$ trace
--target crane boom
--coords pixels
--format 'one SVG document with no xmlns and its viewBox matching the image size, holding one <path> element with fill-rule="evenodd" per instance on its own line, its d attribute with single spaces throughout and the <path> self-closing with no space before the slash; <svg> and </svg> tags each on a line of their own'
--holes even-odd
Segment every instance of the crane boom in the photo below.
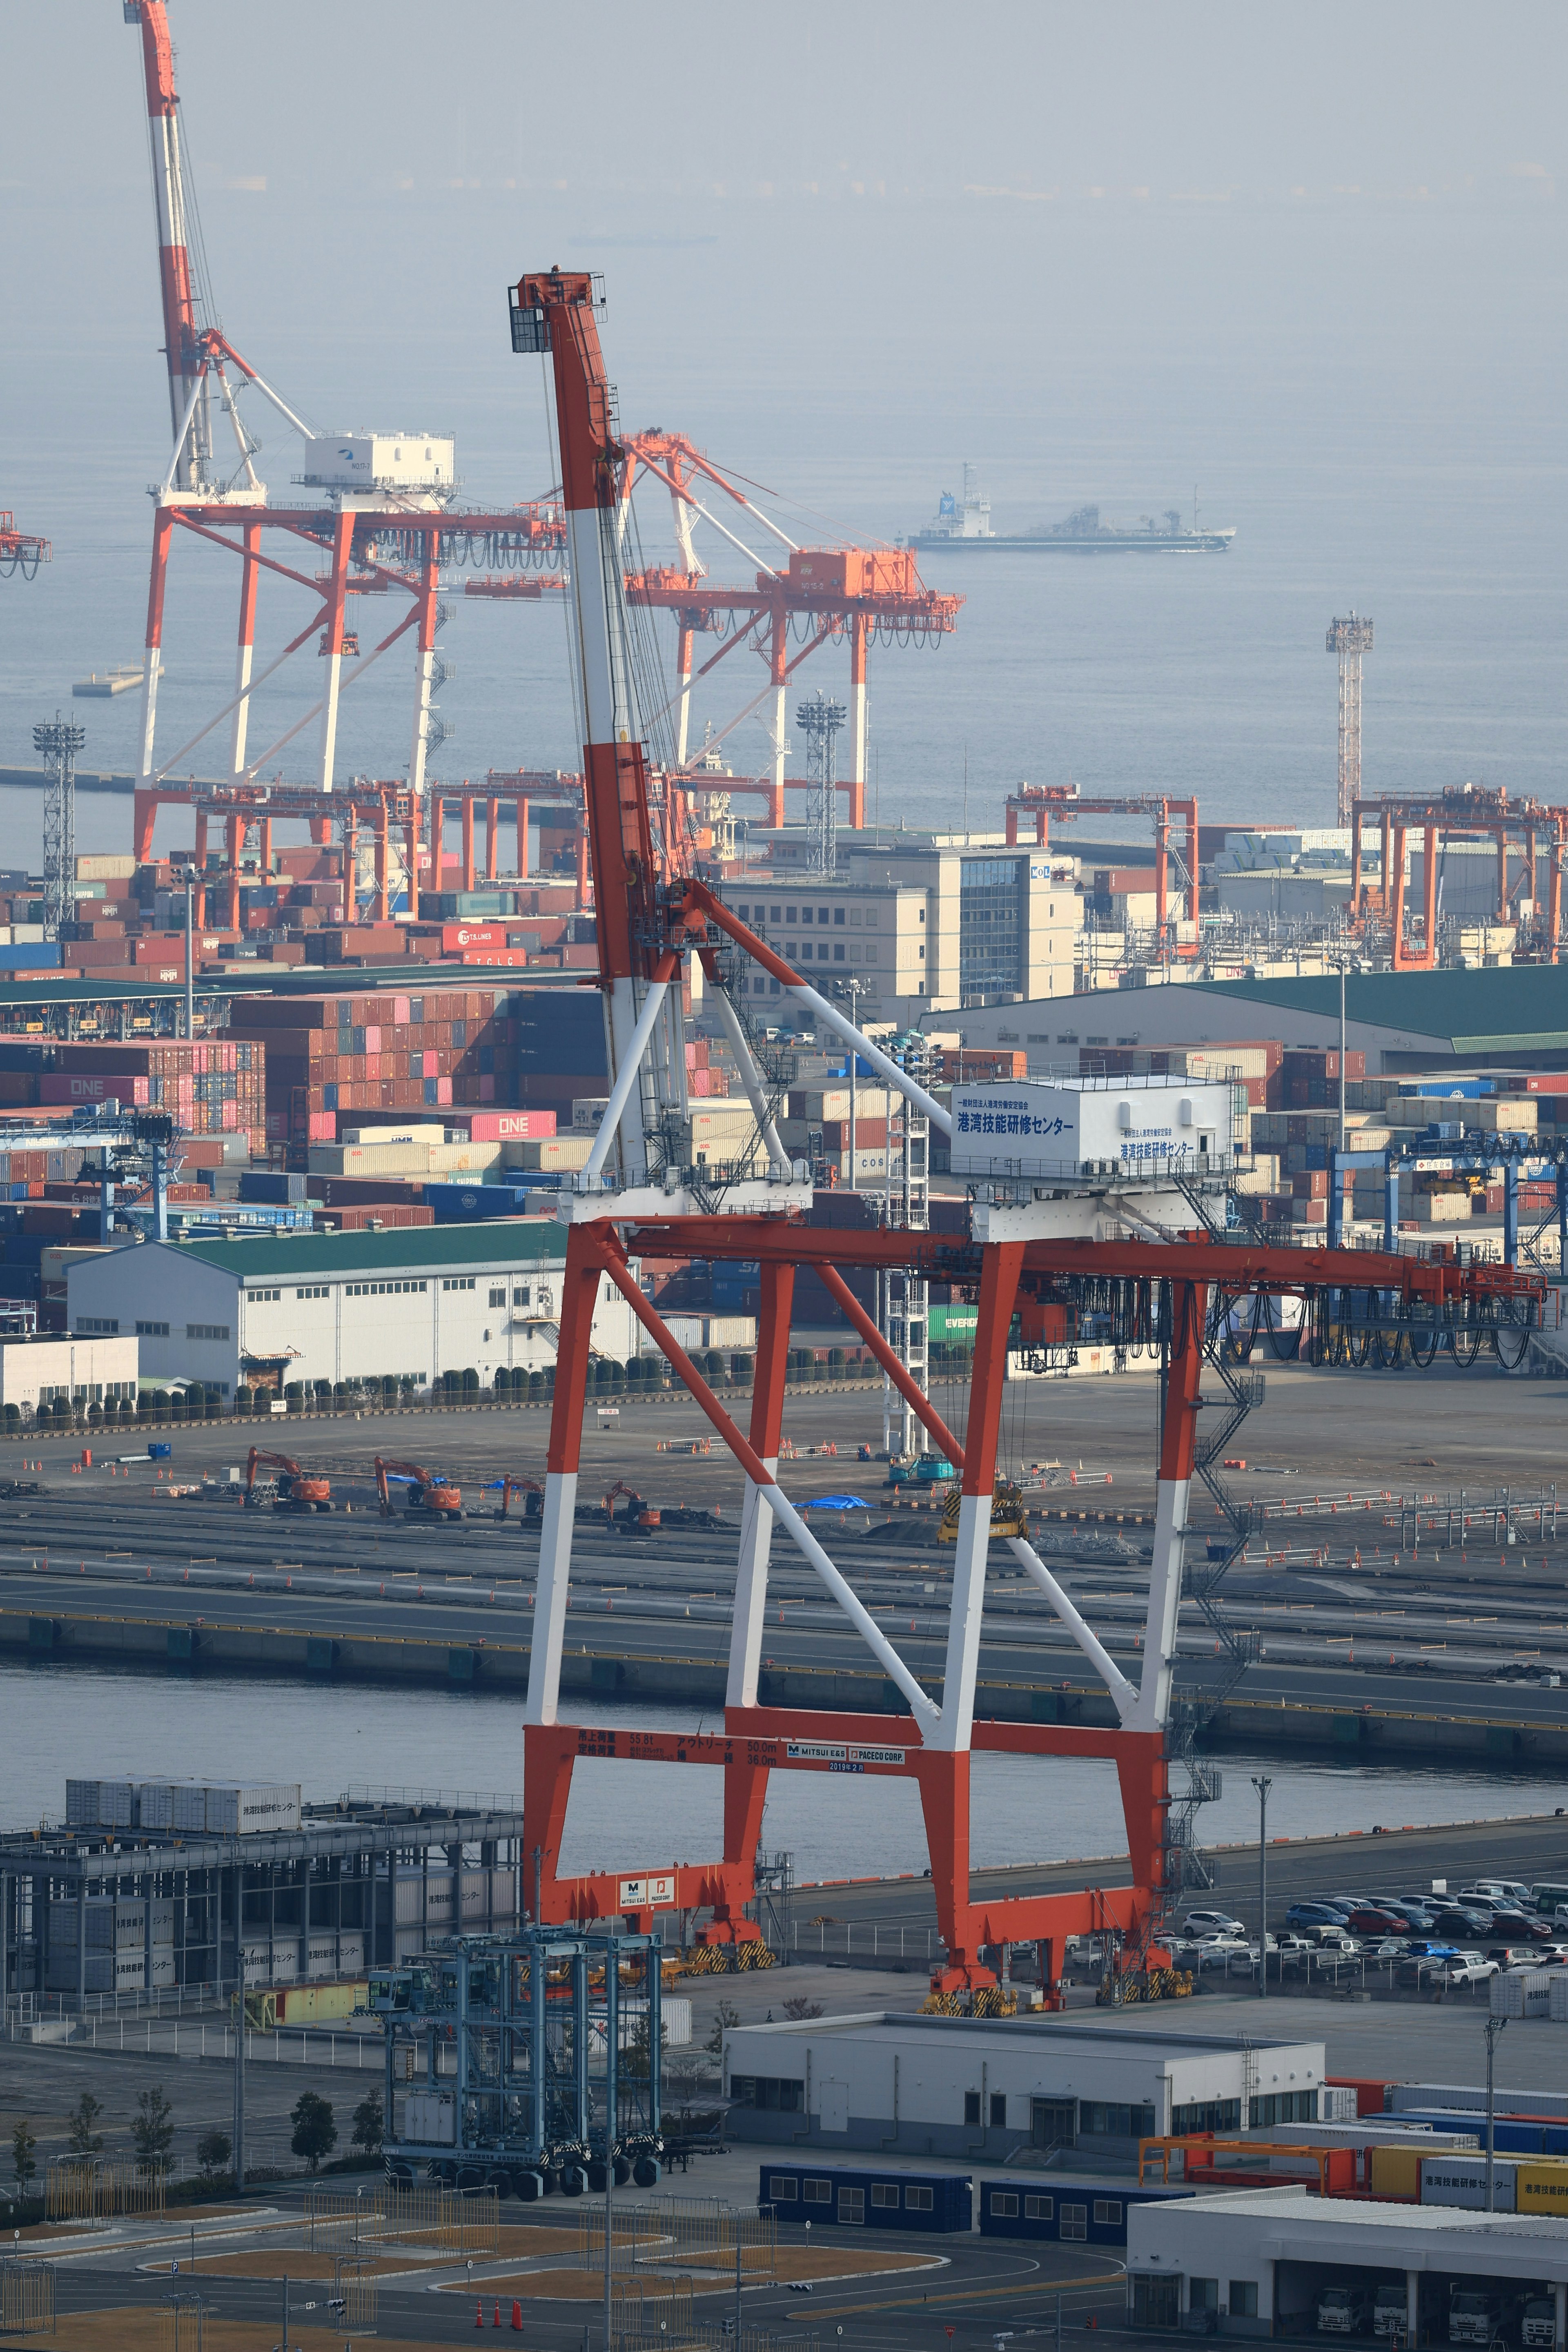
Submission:
<svg viewBox="0 0 1568 2352">
<path fill-rule="evenodd" d="M 179 445 L 187 415 L 193 421 L 176 467 L 175 487 L 187 490 L 196 486 L 205 469 L 203 462 L 210 446 L 193 287 L 189 235 L 189 209 L 172 48 L 165 0 L 124 0 L 124 20 L 141 26 L 159 257 L 159 269 L 173 438 Z"/>
<path fill-rule="evenodd" d="M 510 294 L 513 350 L 548 354 L 552 361 L 584 742 L 584 801 L 596 915 L 612 1084 L 630 1055 L 643 1001 L 658 962 L 655 895 L 657 877 L 647 765 L 635 688 L 618 518 L 619 481 L 623 457 L 600 341 L 591 273 L 552 271 L 524 274 Z M 618 1123 L 622 1168 L 627 1182 L 641 1182 L 648 1165 L 643 1087 L 630 1096 Z"/>
</svg>

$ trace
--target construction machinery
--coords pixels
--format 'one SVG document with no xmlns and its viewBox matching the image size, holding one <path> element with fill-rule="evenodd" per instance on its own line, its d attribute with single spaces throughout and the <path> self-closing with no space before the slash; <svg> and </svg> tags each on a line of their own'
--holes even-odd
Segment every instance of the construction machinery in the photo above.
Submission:
<svg viewBox="0 0 1568 2352">
<path fill-rule="evenodd" d="M 510 1499 L 514 1494 L 526 1496 L 522 1514 L 525 1519 L 535 1519 L 540 1516 L 544 1490 L 542 1485 L 535 1479 L 507 1474 L 502 1482 L 502 1497 L 500 1506 L 496 1515 L 499 1520 L 505 1522 L 509 1517 Z"/>
<path fill-rule="evenodd" d="M 421 1513 L 447 1523 L 455 1523 L 462 1517 L 460 1490 L 437 1474 L 408 1462 L 384 1459 L 375 1456 L 375 1470 L 381 1514 L 384 1519 L 395 1516 L 388 1482 L 395 1479 L 406 1483 L 409 1490 L 405 1508 L 407 1515 Z"/>
<path fill-rule="evenodd" d="M 298 1464 L 282 1454 L 252 1446 L 249 1451 L 243 1499 L 247 1507 L 258 1507 L 269 1503 L 276 1508 L 328 1512 L 331 1510 L 330 1481 L 323 1475 L 303 1472 Z M 265 1465 L 279 1473 L 276 1480 L 257 1480 L 258 1466 Z"/>
<path fill-rule="evenodd" d="M 994 1481 L 988 1540 L 1026 1540 L 1028 1533 L 1026 1509 L 1022 1494 L 1016 1485 L 998 1475 Z M 955 1543 L 959 1538 L 963 1496 L 960 1484 L 955 1479 L 949 1485 L 937 1536 L 938 1542 Z"/>
<path fill-rule="evenodd" d="M 635 1526 L 646 1529 L 657 1528 L 660 1523 L 660 1513 L 657 1507 L 647 1505 L 638 1492 L 624 1480 L 619 1480 L 605 1494 L 603 1506 L 605 1520 L 613 1526 L 618 1523 L 614 1504 L 622 1496 L 626 1497 L 626 1508 L 619 1516 L 619 1524 L 627 1527 Z"/>
</svg>

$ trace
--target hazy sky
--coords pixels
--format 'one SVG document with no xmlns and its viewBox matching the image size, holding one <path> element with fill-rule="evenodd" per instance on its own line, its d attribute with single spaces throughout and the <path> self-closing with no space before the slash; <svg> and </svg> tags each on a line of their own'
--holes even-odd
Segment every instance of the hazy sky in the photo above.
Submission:
<svg viewBox="0 0 1568 2352">
<path fill-rule="evenodd" d="M 455 431 L 466 502 L 509 503 L 552 481 L 537 366 L 510 353 L 505 287 L 524 268 L 559 262 L 604 271 L 606 350 L 626 426 L 667 425 L 858 534 L 908 530 L 974 458 L 1004 530 L 1056 517 L 1084 497 L 1131 520 L 1204 488 L 1206 517 L 1238 526 L 1235 555 L 1184 582 L 1004 593 L 973 579 L 959 635 L 939 654 L 881 663 L 872 724 L 890 769 L 939 795 L 973 747 L 1001 773 L 1146 780 L 1158 760 L 1230 810 L 1330 790 L 1333 710 L 1323 623 L 1353 602 L 1378 614 L 1377 680 L 1368 688 L 1368 768 L 1381 730 L 1384 782 L 1479 774 L 1558 793 L 1567 489 L 1561 415 L 1565 340 L 1563 138 L 1568 11 L 1558 5 L 1110 5 L 667 9 L 365 0 L 172 0 L 185 132 L 220 323 L 313 425 Z M 139 40 L 115 0 L 13 4 L 0 18 L 9 107 L 0 185 L 7 299 L 0 504 L 57 541 L 51 580 L 0 591 L 0 761 L 28 756 L 29 727 L 74 674 L 137 652 L 144 607 L 148 486 L 168 450 Z M 574 760 L 560 635 L 468 611 L 449 707 L 461 768 Z M 183 607 L 166 694 L 173 730 L 229 674 L 228 583 L 206 662 Z M 405 759 L 402 710 L 380 733 L 363 724 L 344 756 L 380 773 Z M 96 759 L 129 765 L 134 714 L 125 704 L 91 712 Z M 253 407 L 266 478 L 285 497 L 299 451 Z M 285 625 L 286 597 L 268 592 L 262 630 Z"/>
<path fill-rule="evenodd" d="M 627 408 L 679 388 L 877 399 L 896 432 L 923 405 L 1134 352 L 1151 370 L 1200 356 L 1253 373 L 1355 352 L 1366 366 L 1432 363 L 1468 394 L 1479 373 L 1535 371 L 1557 350 L 1563 296 L 1558 184 L 1568 15 L 1560 5 L 1324 5 L 867 6 L 563 8 L 402 0 L 174 0 L 170 11 L 215 291 L 226 331 L 331 423 L 507 373 L 502 286 L 524 266 L 590 259 L 610 280 L 616 370 Z M 159 425 L 157 371 L 123 364 L 153 338 L 154 289 L 137 36 L 111 0 L 21 8 L 4 16 L 9 122 L 3 163 L 12 345 L 37 370 L 24 404 L 89 430 L 107 403 Z"/>
</svg>

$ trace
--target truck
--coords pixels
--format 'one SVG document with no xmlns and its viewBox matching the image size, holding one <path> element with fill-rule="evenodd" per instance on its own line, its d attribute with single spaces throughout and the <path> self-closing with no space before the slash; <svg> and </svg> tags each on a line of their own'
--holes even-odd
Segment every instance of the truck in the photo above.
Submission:
<svg viewBox="0 0 1568 2352">
<path fill-rule="evenodd" d="M 1319 2332 L 1361 2336 L 1372 2332 L 1373 2295 L 1370 2288 L 1361 2285 L 1336 2285 L 1324 2288 L 1319 2297 L 1316 2324 Z"/>
<path fill-rule="evenodd" d="M 1489 2289 L 1455 2286 L 1450 2294 L 1448 2339 L 1454 2345 L 1468 2344 L 1489 2346 L 1507 2334 L 1509 2319 L 1517 2312 L 1518 2298 Z"/>
<path fill-rule="evenodd" d="M 1551 2352 L 1556 2341 L 1555 2297 L 1550 2294 L 1529 2296 L 1524 2305 L 1521 2326 L 1521 2343 L 1527 2352 L 1532 2352 L 1532 2347 L 1539 2347 L 1539 2352 Z"/>
<path fill-rule="evenodd" d="M 1373 2294 L 1373 2330 L 1374 2336 L 1388 2337 L 1405 2335 L 1408 2322 L 1406 2286 L 1403 2276 L 1378 2282 Z"/>
</svg>

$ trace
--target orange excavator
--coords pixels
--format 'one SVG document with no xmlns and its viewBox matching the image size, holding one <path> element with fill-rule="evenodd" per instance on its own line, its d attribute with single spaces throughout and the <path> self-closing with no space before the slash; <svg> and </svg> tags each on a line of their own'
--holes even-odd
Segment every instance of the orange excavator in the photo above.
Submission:
<svg viewBox="0 0 1568 2352">
<path fill-rule="evenodd" d="M 249 1451 L 244 1495 L 246 1507 L 258 1507 L 269 1501 L 278 1508 L 331 1512 L 331 1485 L 326 1477 L 303 1472 L 293 1460 L 278 1453 L 252 1447 Z M 275 1483 L 264 1480 L 258 1491 L 257 1485 L 258 1465 L 269 1466 L 279 1474 Z"/>
<path fill-rule="evenodd" d="M 527 1476 L 514 1476 L 508 1473 L 502 1483 L 502 1500 L 497 1517 L 503 1522 L 509 1518 L 510 1502 L 514 1494 L 526 1497 L 523 1513 L 525 1519 L 541 1516 L 544 1488 L 540 1482 Z"/>
<path fill-rule="evenodd" d="M 395 1516 L 388 1485 L 389 1474 L 411 1482 L 405 1507 L 407 1515 L 423 1513 L 448 1524 L 461 1520 L 461 1491 L 440 1475 L 406 1461 L 384 1460 L 378 1455 L 374 1460 L 381 1514 L 384 1518 Z"/>
<path fill-rule="evenodd" d="M 647 1505 L 638 1492 L 623 1480 L 619 1480 L 605 1494 L 603 1506 L 606 1521 L 613 1525 L 617 1521 L 614 1507 L 616 1498 L 624 1496 L 626 1499 L 626 1506 L 619 1522 L 624 1526 L 636 1526 L 645 1529 L 657 1528 L 660 1524 L 660 1513 L 658 1507 Z"/>
</svg>

